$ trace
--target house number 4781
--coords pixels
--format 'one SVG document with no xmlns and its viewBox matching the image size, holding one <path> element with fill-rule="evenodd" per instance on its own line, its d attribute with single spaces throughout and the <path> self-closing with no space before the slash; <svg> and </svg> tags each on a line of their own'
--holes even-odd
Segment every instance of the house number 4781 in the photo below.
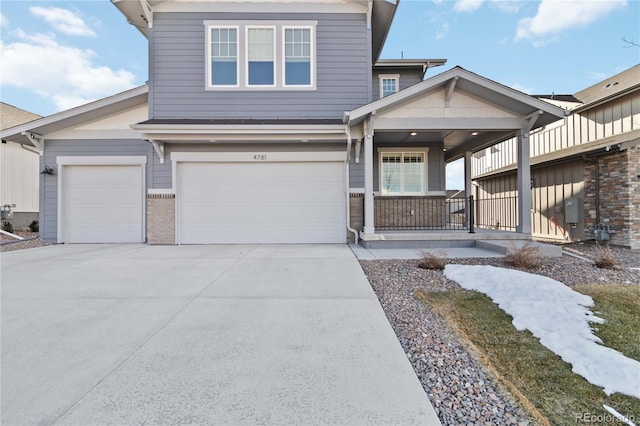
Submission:
<svg viewBox="0 0 640 426">
<path fill-rule="evenodd" d="M 254 160 L 259 161 L 263 161 L 267 160 L 267 155 L 265 154 L 255 154 L 253 157 Z"/>
</svg>

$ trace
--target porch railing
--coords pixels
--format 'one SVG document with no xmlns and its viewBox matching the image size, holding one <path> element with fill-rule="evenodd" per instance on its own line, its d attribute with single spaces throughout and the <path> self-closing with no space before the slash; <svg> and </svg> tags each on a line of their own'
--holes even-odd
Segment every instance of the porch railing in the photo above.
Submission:
<svg viewBox="0 0 640 426">
<path fill-rule="evenodd" d="M 465 213 L 466 199 L 462 198 L 447 199 L 446 197 L 417 197 L 405 196 L 389 197 L 374 197 L 374 216 L 375 228 L 381 230 L 461 230 L 468 229 L 465 224 L 466 218 Z"/>
<path fill-rule="evenodd" d="M 479 228 L 512 231 L 516 231 L 518 220 L 518 196 L 501 197 L 478 199 L 474 200 L 474 206 L 475 226 Z"/>
<path fill-rule="evenodd" d="M 374 198 L 374 216 L 375 228 L 382 231 L 387 230 L 469 230 L 473 232 L 474 228 L 495 229 L 511 231 L 516 231 L 518 218 L 517 203 L 517 196 L 493 198 L 489 199 L 457 198 L 451 198 L 436 196 L 419 197 L 409 196 L 379 196 Z M 467 206 L 470 202 L 472 206 L 470 218 L 472 222 L 470 228 L 467 213 Z"/>
</svg>

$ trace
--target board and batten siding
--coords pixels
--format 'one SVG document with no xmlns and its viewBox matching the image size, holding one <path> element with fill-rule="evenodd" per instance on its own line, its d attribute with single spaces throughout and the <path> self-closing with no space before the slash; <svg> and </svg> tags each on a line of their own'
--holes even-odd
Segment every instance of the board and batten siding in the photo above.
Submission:
<svg viewBox="0 0 640 426">
<path fill-rule="evenodd" d="M 72 140 L 47 140 L 44 156 L 40 157 L 40 167 L 48 166 L 54 169 L 55 175 L 40 175 L 40 236 L 47 241 L 57 241 L 58 207 L 58 180 L 60 176 L 57 163 L 57 156 L 147 156 L 146 175 L 146 182 L 150 181 L 153 175 L 152 156 L 156 157 L 150 144 L 140 140 L 85 140 L 76 139 Z"/>
<path fill-rule="evenodd" d="M 8 204 L 16 206 L 11 209 L 15 212 L 38 212 L 39 208 L 39 182 L 38 178 L 40 170 L 39 167 L 39 158 L 38 154 L 25 149 L 19 144 L 10 142 L 0 144 L 0 196 L 1 194 L 0 205 Z"/>
<path fill-rule="evenodd" d="M 569 148 L 593 142 L 632 131 L 640 130 L 640 92 L 636 92 L 579 113 L 573 114 L 544 128 L 534 130 L 530 135 L 530 150 L 532 158 L 560 151 Z M 515 165 L 517 153 L 516 146 L 516 139 L 513 138 L 473 154 L 472 171 L 473 176 L 477 176 L 507 167 Z"/>
<path fill-rule="evenodd" d="M 584 162 L 579 160 L 540 167 L 533 167 L 531 172 L 532 184 L 532 236 L 560 240 L 579 240 L 584 238 L 583 202 L 584 198 Z M 517 217 L 515 199 L 517 195 L 517 173 L 511 172 L 477 180 L 475 197 L 478 201 L 476 212 L 478 223 L 494 226 L 499 223 L 498 229 L 507 229 L 518 224 L 512 220 Z M 570 198 L 578 198 L 580 221 L 575 225 L 565 222 L 565 201 Z M 486 202 L 481 200 L 500 200 L 506 197 L 513 197 L 507 201 Z"/>
<path fill-rule="evenodd" d="M 380 75 L 399 75 L 399 91 L 407 88 L 422 81 L 421 77 L 423 72 L 416 70 L 397 70 L 391 69 L 389 70 L 376 70 L 373 72 L 372 83 L 372 101 L 377 101 L 380 97 Z"/>
<path fill-rule="evenodd" d="M 371 65 L 368 60 L 366 14 L 298 14 L 176 13 L 154 13 L 154 25 L 150 35 L 151 62 L 150 67 L 150 116 L 157 119 L 168 118 L 190 118 L 194 119 L 225 118 L 262 118 L 266 119 L 283 118 L 342 118 L 344 113 L 368 102 Z M 288 21 L 317 21 L 316 34 L 316 90 L 271 89 L 267 90 L 205 90 L 206 80 L 206 62 L 205 21 L 231 21 L 258 20 L 283 22 Z"/>
</svg>

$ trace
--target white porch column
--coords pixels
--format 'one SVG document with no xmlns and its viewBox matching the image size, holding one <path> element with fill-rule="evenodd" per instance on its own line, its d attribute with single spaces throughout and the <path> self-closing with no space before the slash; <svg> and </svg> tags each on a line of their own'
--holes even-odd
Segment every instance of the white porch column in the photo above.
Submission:
<svg viewBox="0 0 640 426">
<path fill-rule="evenodd" d="M 472 151 L 466 151 L 464 157 L 464 171 L 465 193 L 466 200 L 465 205 L 465 226 L 469 228 L 470 222 L 469 223 L 471 210 L 474 206 L 470 205 L 469 200 L 469 196 L 473 195 L 472 188 L 472 180 L 471 163 Z"/>
<path fill-rule="evenodd" d="M 364 147 L 364 187 L 365 191 L 364 198 L 364 223 L 363 230 L 364 234 L 375 234 L 374 215 L 373 175 L 373 130 L 371 124 L 371 118 L 365 122 Z"/>
<path fill-rule="evenodd" d="M 532 230 L 532 222 L 531 218 L 532 200 L 530 162 L 530 148 L 528 135 L 527 131 L 523 130 L 518 133 L 517 140 L 517 180 L 518 202 L 518 224 L 516 230 L 517 232 L 531 235 Z"/>
</svg>

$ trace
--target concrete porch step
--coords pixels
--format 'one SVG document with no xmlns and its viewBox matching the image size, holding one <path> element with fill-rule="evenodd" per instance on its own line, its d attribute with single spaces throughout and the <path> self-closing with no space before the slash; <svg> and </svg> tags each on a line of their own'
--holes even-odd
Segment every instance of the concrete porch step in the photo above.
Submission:
<svg viewBox="0 0 640 426">
<path fill-rule="evenodd" d="M 529 243 L 539 250 L 538 255 L 541 257 L 562 257 L 562 247 L 558 245 L 546 244 L 534 241 L 514 240 L 509 241 L 501 240 L 477 240 L 475 247 L 491 250 L 503 254 L 507 254 L 508 250 L 512 248 L 520 248 L 526 244 Z"/>
</svg>

